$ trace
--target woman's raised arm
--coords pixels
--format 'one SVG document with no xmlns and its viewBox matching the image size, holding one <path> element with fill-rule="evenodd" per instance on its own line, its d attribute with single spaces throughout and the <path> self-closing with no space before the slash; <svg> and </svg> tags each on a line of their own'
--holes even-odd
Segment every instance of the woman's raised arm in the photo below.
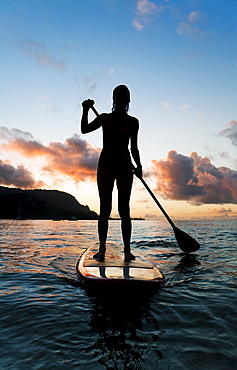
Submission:
<svg viewBox="0 0 237 370">
<path fill-rule="evenodd" d="M 100 116 L 96 117 L 93 121 L 89 123 L 88 120 L 88 113 L 90 108 L 94 105 L 94 101 L 89 99 L 82 102 L 83 111 L 81 121 L 81 130 L 82 134 L 88 133 L 93 131 L 101 127 L 102 123 Z"/>
</svg>

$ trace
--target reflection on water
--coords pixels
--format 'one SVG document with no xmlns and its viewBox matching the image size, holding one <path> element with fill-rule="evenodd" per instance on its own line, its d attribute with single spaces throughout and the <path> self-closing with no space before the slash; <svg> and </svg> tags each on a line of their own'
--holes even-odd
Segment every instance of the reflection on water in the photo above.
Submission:
<svg viewBox="0 0 237 370">
<path fill-rule="evenodd" d="M 86 248 L 97 241 L 97 229 L 95 221 L 59 221 L 1 221 L 0 222 L 0 262 L 1 276 L 0 299 L 1 345 L 0 368 L 5 369 L 102 369 L 215 369 L 224 369 L 235 368 L 237 359 L 236 346 L 236 317 L 237 313 L 236 282 L 236 226 L 234 222 L 184 222 L 177 226 L 196 237 L 201 245 L 201 249 L 194 254 L 186 255 L 179 250 L 169 226 L 164 222 L 134 221 L 132 247 L 135 254 L 137 250 L 159 266 L 165 277 L 165 282 L 157 291 L 147 291 L 146 286 L 128 289 L 111 286 L 99 288 L 90 287 L 75 277 L 75 263 Z M 120 224 L 113 220 L 110 230 L 110 240 L 121 243 Z"/>
<path fill-rule="evenodd" d="M 175 270 L 182 273 L 189 272 L 193 273 L 196 271 L 196 267 L 201 265 L 201 264 L 197 256 L 198 255 L 190 254 L 184 254 L 184 256 L 180 259 L 179 263 L 175 266 Z"/>
<path fill-rule="evenodd" d="M 104 365 L 104 368 L 117 369 L 115 368 L 138 369 L 149 360 L 149 356 L 152 358 L 153 366 L 161 360 L 163 356 L 159 348 L 159 337 L 161 333 L 156 319 L 152 315 L 149 308 L 149 304 L 145 301 L 138 301 L 125 293 L 124 295 L 117 297 L 112 300 L 108 297 L 101 302 L 98 298 L 93 301 L 93 311 L 91 317 L 90 325 L 94 332 L 98 334 L 98 338 L 89 348 L 90 353 L 97 357 L 100 364 Z"/>
</svg>

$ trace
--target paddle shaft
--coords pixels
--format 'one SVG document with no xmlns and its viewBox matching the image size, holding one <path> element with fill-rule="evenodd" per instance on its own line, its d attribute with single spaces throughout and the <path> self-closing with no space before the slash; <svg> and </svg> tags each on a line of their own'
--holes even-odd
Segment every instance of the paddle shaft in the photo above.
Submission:
<svg viewBox="0 0 237 370">
<path fill-rule="evenodd" d="M 164 215 L 174 230 L 175 226 L 173 222 L 157 199 L 145 181 L 142 177 L 139 177 L 140 180 L 149 193 L 153 199 Z"/>
<path fill-rule="evenodd" d="M 137 176 L 140 180 L 151 196 L 166 218 L 174 230 L 175 226 L 173 222 L 155 196 L 143 178 Z M 128 159 L 131 164 L 131 165 L 134 171 L 136 168 L 132 163 L 127 155 L 127 153 L 123 150 L 122 146 L 121 149 Z M 99 114 L 96 109 L 95 109 L 93 105 L 91 108 L 97 117 Z"/>
</svg>

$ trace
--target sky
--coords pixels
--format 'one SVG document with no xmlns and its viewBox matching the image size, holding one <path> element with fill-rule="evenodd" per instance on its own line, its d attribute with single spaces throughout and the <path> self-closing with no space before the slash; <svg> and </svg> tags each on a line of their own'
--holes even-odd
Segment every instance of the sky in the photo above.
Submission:
<svg viewBox="0 0 237 370">
<path fill-rule="evenodd" d="M 0 185 L 9 187 L 55 189 L 72 194 L 81 204 L 89 206 L 91 210 L 99 212 L 99 200 L 96 182 L 96 168 L 102 144 L 102 129 L 85 135 L 80 132 L 81 102 L 89 98 L 94 100 L 96 109 L 101 113 L 111 111 L 113 89 L 120 84 L 126 84 L 132 93 L 129 114 L 139 119 L 139 147 L 145 180 L 172 219 L 237 219 L 237 2 L 233 0 L 224 1 L 208 0 L 183 1 L 168 0 L 0 0 L 0 50 L 1 93 L 0 106 Z M 131 200 L 131 216 L 152 219 L 164 218 L 162 214 L 139 180 L 135 177 Z M 112 216 L 117 217 L 117 195 L 115 187 Z M 89 113 L 90 120 L 94 119 L 94 113 Z"/>
</svg>

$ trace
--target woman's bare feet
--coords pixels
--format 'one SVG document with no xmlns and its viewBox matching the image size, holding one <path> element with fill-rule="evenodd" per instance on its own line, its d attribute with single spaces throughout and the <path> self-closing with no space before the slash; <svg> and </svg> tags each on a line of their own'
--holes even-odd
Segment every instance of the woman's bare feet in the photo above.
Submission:
<svg viewBox="0 0 237 370">
<path fill-rule="evenodd" d="M 97 252 L 94 256 L 93 254 L 93 258 L 101 262 L 103 262 L 105 258 L 105 252 L 101 251 Z"/>
<path fill-rule="evenodd" d="M 125 259 L 124 257 L 124 262 L 130 262 L 136 259 L 136 258 L 130 251 L 128 252 L 125 251 L 124 253 Z"/>
</svg>

